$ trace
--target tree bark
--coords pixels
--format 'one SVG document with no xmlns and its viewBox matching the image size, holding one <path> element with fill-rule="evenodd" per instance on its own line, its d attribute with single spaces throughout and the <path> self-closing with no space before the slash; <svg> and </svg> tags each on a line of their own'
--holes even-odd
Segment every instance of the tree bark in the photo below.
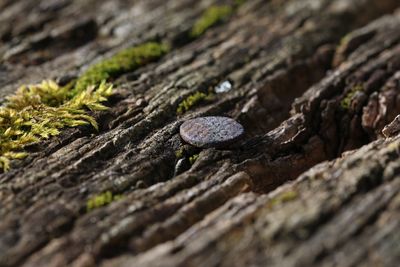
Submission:
<svg viewBox="0 0 400 267">
<path fill-rule="evenodd" d="M 160 40 L 171 44 L 171 52 L 161 59 L 115 80 L 115 94 L 108 100 L 108 111 L 93 113 L 101 127 L 98 132 L 86 127 L 67 129 L 60 135 L 29 148 L 30 156 L 24 160 L 13 161 L 11 171 L 0 174 L 0 266 L 398 266 L 400 259 L 400 128 L 397 116 L 400 112 L 400 13 L 398 0 L 249 0 L 244 2 L 229 19 L 212 28 L 198 38 L 189 38 L 188 33 L 198 17 L 210 6 L 230 1 L 158 0 L 127 1 L 61 0 L 45 1 L 5 0 L 0 3 L 0 95 L 3 100 L 20 85 L 50 78 L 63 82 L 77 76 L 91 64 L 126 47 L 152 40 Z M 183 142 L 179 135 L 179 126 L 188 119 L 208 115 L 226 115 L 242 123 L 246 131 L 245 137 L 235 145 L 224 149 L 197 149 Z M 215 94 L 211 101 L 204 102 L 181 115 L 177 115 L 177 107 L 182 100 L 196 92 L 211 90 L 227 80 L 234 86 L 228 93 Z M 123 196 L 108 205 L 87 211 L 87 199 L 107 191 Z M 176 151 L 183 148 L 185 164 L 179 167 Z M 198 158 L 192 165 L 187 158 L 197 154 Z"/>
</svg>

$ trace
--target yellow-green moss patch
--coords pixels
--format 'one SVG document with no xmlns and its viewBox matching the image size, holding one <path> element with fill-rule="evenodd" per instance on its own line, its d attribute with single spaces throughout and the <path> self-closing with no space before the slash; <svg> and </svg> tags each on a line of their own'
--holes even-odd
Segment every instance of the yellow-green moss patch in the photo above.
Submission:
<svg viewBox="0 0 400 267">
<path fill-rule="evenodd" d="M 285 191 L 287 192 L 283 192 L 272 199 L 271 200 L 271 205 L 273 206 L 277 204 L 288 202 L 289 202 L 296 199 L 298 197 L 298 193 L 294 191 Z"/>
<path fill-rule="evenodd" d="M 199 156 L 199 154 L 197 154 L 190 156 L 189 159 L 190 164 L 193 165 L 198 158 Z"/>
<path fill-rule="evenodd" d="M 81 91 L 91 85 L 97 85 L 104 81 L 109 81 L 110 79 L 127 72 L 136 70 L 139 67 L 153 61 L 158 59 L 167 53 L 169 49 L 167 45 L 155 42 L 149 42 L 134 47 L 128 48 L 119 52 L 110 58 L 101 61 L 89 67 L 77 81 L 74 91 Z"/>
<path fill-rule="evenodd" d="M 74 127 L 82 125 L 91 125 L 97 129 L 97 124 L 94 118 L 87 114 L 87 110 L 103 110 L 107 108 L 102 104 L 112 92 L 112 85 L 100 83 L 98 87 L 90 86 L 72 96 L 70 94 L 70 86 L 61 87 L 53 81 L 43 81 L 42 83 L 33 85 L 25 85 L 20 87 L 15 94 L 7 98 L 5 105 L 0 108 L 0 167 L 5 171 L 9 169 L 9 164 L 12 159 L 22 159 L 28 155 L 24 150 L 26 146 L 59 134 L 61 129 L 67 127 Z"/>
<path fill-rule="evenodd" d="M 185 151 L 183 147 L 179 148 L 179 149 L 175 151 L 175 155 L 177 159 L 183 158 L 185 153 Z"/>
<path fill-rule="evenodd" d="M 197 20 L 191 30 L 190 35 L 193 39 L 203 34 L 210 28 L 220 23 L 229 18 L 232 14 L 234 10 L 233 6 L 227 5 L 222 5 L 220 6 L 212 6 L 205 10 L 201 17 Z"/>
<path fill-rule="evenodd" d="M 247 0 L 235 0 L 234 3 L 236 7 L 238 7 L 244 4 Z"/>
<path fill-rule="evenodd" d="M 203 102 L 210 101 L 212 100 L 213 96 L 213 94 L 211 93 L 206 94 L 206 93 L 201 92 L 197 92 L 189 96 L 181 102 L 178 106 L 176 111 L 178 115 L 182 115 L 193 107 L 198 105 Z"/>
<path fill-rule="evenodd" d="M 111 203 L 116 200 L 118 200 L 122 198 L 122 195 L 115 195 L 110 191 L 106 191 L 106 192 L 96 195 L 88 199 L 86 205 L 86 211 L 89 212 L 97 208 L 105 206 Z"/>
<path fill-rule="evenodd" d="M 91 66 L 75 81 L 66 86 L 60 86 L 52 81 L 44 81 L 39 84 L 21 86 L 14 95 L 8 97 L 6 104 L 0 108 L 0 167 L 5 171 L 9 169 L 11 159 L 21 159 L 27 156 L 24 148 L 39 141 L 59 134 L 61 129 L 67 127 L 73 127 L 89 124 L 98 129 L 95 119 L 87 114 L 87 110 L 103 110 L 107 108 L 102 104 L 111 94 L 112 86 L 105 83 L 121 74 L 132 71 L 145 64 L 158 59 L 169 51 L 167 45 L 155 42 L 149 42 L 144 44 L 126 49 L 109 58 Z"/>
<path fill-rule="evenodd" d="M 358 91 L 362 91 L 363 90 L 363 86 L 359 84 L 352 87 L 352 88 L 346 95 L 343 99 L 340 104 L 342 108 L 347 110 L 348 109 L 350 108 L 351 102 L 353 97 Z"/>
</svg>

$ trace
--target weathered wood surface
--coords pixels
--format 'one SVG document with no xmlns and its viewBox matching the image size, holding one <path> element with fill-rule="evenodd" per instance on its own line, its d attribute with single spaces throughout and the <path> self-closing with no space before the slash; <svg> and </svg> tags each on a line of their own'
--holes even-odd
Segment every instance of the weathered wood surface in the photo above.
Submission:
<svg viewBox="0 0 400 267">
<path fill-rule="evenodd" d="M 23 161 L 15 162 L 11 171 L 0 175 L 0 266 L 330 266 L 398 266 L 400 259 L 400 141 L 398 124 L 392 123 L 383 136 L 381 132 L 400 112 L 400 13 L 398 0 L 302 0 L 246 1 L 229 20 L 194 41 L 184 37 L 194 22 L 213 1 L 175 0 L 110 1 L 78 0 L 26 1 L 2 0 L 0 5 L 0 54 L 3 58 L 0 67 L 0 93 L 3 98 L 20 84 L 37 82 L 45 78 L 64 80 L 76 76 L 90 64 L 125 47 L 155 39 L 171 42 L 172 50 L 164 59 L 116 79 L 116 94 L 109 102 L 110 110 L 95 114 L 102 128 L 98 133 L 84 127 L 66 130 L 62 135 L 31 148 L 31 155 Z M 184 120 L 203 115 L 228 115 L 240 121 L 246 128 L 246 137 L 231 149 L 186 149 L 201 154 L 194 164 L 175 177 L 176 151 L 184 145 L 179 137 L 179 126 Z M 195 91 L 211 88 L 226 80 L 232 81 L 233 90 L 180 116 L 176 115 L 177 104 Z M 86 213 L 86 202 L 89 197 L 109 190 L 125 197 L 106 206 Z"/>
</svg>

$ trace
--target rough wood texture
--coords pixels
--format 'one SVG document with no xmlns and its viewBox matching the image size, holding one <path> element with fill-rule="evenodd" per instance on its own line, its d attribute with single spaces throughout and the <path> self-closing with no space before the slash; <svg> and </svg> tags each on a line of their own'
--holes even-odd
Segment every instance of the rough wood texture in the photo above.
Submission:
<svg viewBox="0 0 400 267">
<path fill-rule="evenodd" d="M 195 21 L 208 6 L 225 1 L 165 0 L 107 1 L 53 0 L 49 1 L 3 0 L 0 4 L 0 97 L 10 94 L 19 84 L 37 82 L 47 77 L 65 81 L 79 75 L 88 65 L 125 47 L 151 40 L 169 41 L 172 51 L 159 61 L 116 79 L 116 94 L 109 100 L 109 111 L 94 114 L 100 123 L 101 131 L 95 132 L 86 127 L 66 130 L 62 135 L 32 147 L 28 159 L 13 162 L 13 170 L 0 175 L 0 266 L 301 266 L 398 266 L 400 259 L 400 143 L 398 119 L 391 123 L 400 112 L 400 13 L 398 0 L 247 0 L 230 19 L 194 40 L 185 37 Z M 243 124 L 246 130 L 245 139 L 228 149 L 195 149 L 181 142 L 178 128 L 185 120 L 203 115 L 223 115 L 233 117 Z M 233 85 L 233 89 L 181 115 L 176 114 L 178 103 L 195 92 L 212 88 L 228 79 Z M 107 191 L 124 196 L 109 205 L 87 212 L 86 204 L 89 197 Z M 190 155 L 200 153 L 193 165 L 187 164 L 176 173 L 176 151 L 184 146 Z"/>
</svg>

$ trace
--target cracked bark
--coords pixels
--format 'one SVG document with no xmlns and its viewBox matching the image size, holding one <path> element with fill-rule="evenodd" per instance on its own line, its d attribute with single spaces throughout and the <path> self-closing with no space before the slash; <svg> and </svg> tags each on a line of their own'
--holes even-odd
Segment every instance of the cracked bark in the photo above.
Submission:
<svg viewBox="0 0 400 267">
<path fill-rule="evenodd" d="M 270 266 L 396 266 L 400 260 L 399 211 L 400 201 L 398 116 L 400 109 L 400 31 L 400 3 L 396 0 L 334 0 L 248 1 L 227 21 L 194 40 L 185 37 L 196 19 L 213 1 L 82 1 L 6 1 L 0 2 L 0 54 L 3 58 L 0 67 L 0 94 L 3 98 L 21 84 L 52 78 L 64 81 L 76 76 L 90 64 L 125 47 L 150 40 L 163 40 L 172 43 L 172 51 L 159 61 L 115 79 L 116 94 L 109 100 L 109 111 L 94 114 L 100 123 L 100 132 L 94 132 L 88 128 L 68 129 L 62 135 L 30 148 L 31 155 L 23 161 L 14 161 L 11 172 L 0 174 L 0 266 Z M 206 149 L 198 151 L 182 143 L 178 133 L 180 124 L 187 119 L 203 115 L 227 115 L 237 119 L 246 129 L 245 139 L 229 149 Z M 181 100 L 197 91 L 211 89 L 227 79 L 234 85 L 230 92 L 216 95 L 213 101 L 198 106 L 181 116 L 176 116 L 176 109 Z M 125 197 L 106 206 L 86 213 L 86 202 L 89 197 L 109 190 Z M 201 153 L 195 163 L 175 177 L 176 151 L 183 146 L 191 153 Z"/>
</svg>

